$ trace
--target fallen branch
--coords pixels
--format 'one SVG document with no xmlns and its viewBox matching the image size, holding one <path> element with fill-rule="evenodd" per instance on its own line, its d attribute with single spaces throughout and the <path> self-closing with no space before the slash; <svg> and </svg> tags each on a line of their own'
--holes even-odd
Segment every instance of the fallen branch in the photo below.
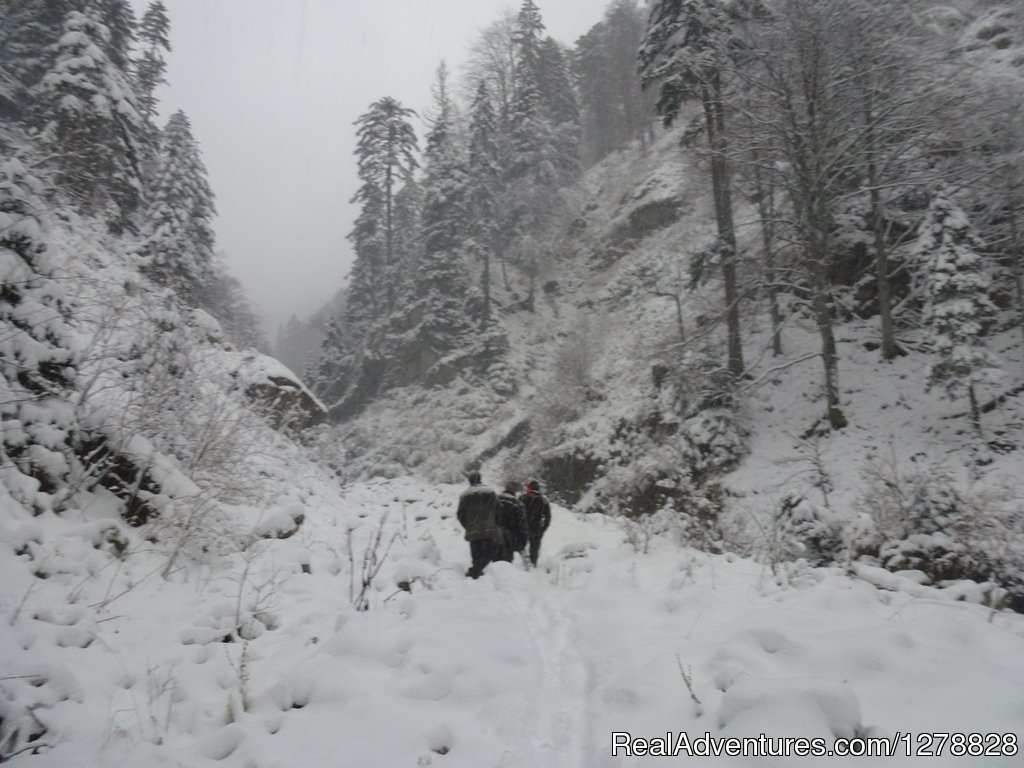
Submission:
<svg viewBox="0 0 1024 768">
<path fill-rule="evenodd" d="M 695 693 L 692 686 L 692 675 L 687 672 L 683 665 L 679 654 L 676 654 L 677 663 L 681 674 L 690 696 L 695 705 L 695 711 L 697 718 L 703 714 L 703 705 Z"/>
</svg>

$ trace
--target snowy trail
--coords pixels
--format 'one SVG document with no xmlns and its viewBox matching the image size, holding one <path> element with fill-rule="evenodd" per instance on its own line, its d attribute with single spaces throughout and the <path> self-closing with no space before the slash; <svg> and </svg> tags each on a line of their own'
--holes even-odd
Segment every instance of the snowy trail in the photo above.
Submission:
<svg viewBox="0 0 1024 768">
<path fill-rule="evenodd" d="M 584 767 L 593 765 L 589 727 L 591 706 L 589 701 L 590 679 L 588 664 L 577 649 L 577 628 L 537 587 L 543 577 L 540 572 L 530 573 L 533 584 L 521 589 L 523 585 L 512 580 L 498 582 L 498 591 L 506 595 L 516 609 L 529 636 L 534 655 L 540 666 L 540 685 L 537 691 L 523 691 L 525 696 L 539 705 L 536 710 L 539 718 L 530 740 L 531 758 L 522 765 L 553 764 Z"/>
<path fill-rule="evenodd" d="M 690 551 L 668 540 L 653 542 L 650 554 L 637 554 L 608 518 L 578 516 L 558 508 L 542 549 L 539 569 L 496 562 L 476 581 L 464 577 L 470 554 L 451 511 L 458 489 L 404 480 L 362 484 L 309 519 L 307 531 L 272 544 L 250 573 L 253 585 L 274 577 L 277 595 L 265 618 L 268 626 L 248 645 L 245 711 L 240 705 L 240 643 L 222 642 L 237 609 L 238 577 L 142 583 L 120 607 L 127 615 L 94 626 L 100 643 L 53 652 L 81 657 L 65 708 L 72 727 L 57 749 L 11 762 L 39 768 L 189 766 L 193 768 L 611 768 L 708 762 L 612 754 L 612 733 L 622 731 L 646 739 L 684 730 L 692 736 L 835 736 L 842 733 L 971 732 L 1016 734 L 1024 745 L 1024 616 L 989 612 L 981 606 L 885 590 L 835 571 L 795 570 L 778 582 L 757 562 Z M 347 593 L 346 526 L 357 520 L 363 542 L 383 518 L 400 536 L 373 588 L 370 611 L 356 612 Z M 827 762 L 798 758 L 763 761 L 723 757 L 713 761 L 724 768 L 823 766 Z M 689 670 L 704 713 L 697 713 L 680 676 L 678 657 Z M 29 642 L 66 628 L 43 626 L 46 615 L 38 612 Z M 1020 766 L 1018 755 L 985 759 L 986 767 Z M 965 764 L 949 755 L 927 761 L 937 768 Z M 912 758 L 887 759 L 894 768 L 916 764 Z M 830 759 L 828 765 L 858 765 Z"/>
</svg>

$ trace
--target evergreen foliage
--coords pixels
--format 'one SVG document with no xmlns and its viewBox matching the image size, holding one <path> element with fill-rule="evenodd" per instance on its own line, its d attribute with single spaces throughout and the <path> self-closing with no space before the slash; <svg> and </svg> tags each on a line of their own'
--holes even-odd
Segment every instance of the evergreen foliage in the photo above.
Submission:
<svg viewBox="0 0 1024 768">
<path fill-rule="evenodd" d="M 162 53 L 172 51 L 169 37 L 170 23 L 166 8 L 162 0 L 156 0 L 148 6 L 139 26 L 138 36 L 143 45 L 141 55 L 135 63 L 135 74 L 140 112 L 147 121 L 152 123 L 156 115 L 157 108 L 156 89 L 165 82 L 166 62 Z"/>
<path fill-rule="evenodd" d="M 159 282 L 172 286 L 185 301 L 197 307 L 203 289 L 213 280 L 215 237 L 211 222 L 216 213 L 213 194 L 197 143 L 192 135 L 190 122 L 184 112 L 178 111 L 170 117 L 161 134 L 157 172 L 151 184 L 151 198 L 147 213 L 147 226 L 141 252 L 146 270 Z"/>
<path fill-rule="evenodd" d="M 578 94 L 582 137 L 581 155 L 587 163 L 593 163 L 632 140 L 647 138 L 653 110 L 650 97 L 641 93 L 636 57 L 646 26 L 646 17 L 637 0 L 614 0 L 606 12 L 604 19 L 577 40 L 571 58 L 571 70 Z"/>
<path fill-rule="evenodd" d="M 394 287 L 397 276 L 395 201 L 400 187 L 411 182 L 418 163 L 416 159 L 417 142 L 414 130 L 408 119 L 416 114 L 391 97 L 384 97 L 370 106 L 369 110 L 357 120 L 357 147 L 355 151 L 361 185 L 352 201 L 362 205 L 360 216 L 351 237 L 356 249 L 356 258 L 370 260 L 370 271 L 373 276 L 371 303 L 377 316 L 393 310 L 396 297 Z"/>
<path fill-rule="evenodd" d="M 112 226 L 128 226 L 130 216 L 141 204 L 140 154 L 143 126 L 131 83 L 118 61 L 126 60 L 130 33 L 124 8 L 114 2 L 108 8 L 110 19 L 119 23 L 112 30 L 92 17 L 77 11 L 70 11 L 64 19 L 62 35 L 53 48 L 51 63 L 36 89 L 42 141 L 54 157 L 58 173 L 57 182 L 84 212 L 107 213 Z"/>
<path fill-rule="evenodd" d="M 73 409 L 67 397 L 76 378 L 68 318 L 69 309 L 62 286 L 53 276 L 53 266 L 48 258 L 46 228 L 43 221 L 42 183 L 28 171 L 23 161 L 6 157 L 0 164 L 0 328 L 0 460 L 0 480 L 24 503 L 39 510 L 50 508 L 69 467 L 68 449 L 74 429 Z"/>
<path fill-rule="evenodd" d="M 919 233 L 915 251 L 923 262 L 926 302 L 922 319 L 929 332 L 930 346 L 939 359 L 930 367 L 929 380 L 931 384 L 942 384 L 951 395 L 968 389 L 972 402 L 972 413 L 976 421 L 980 417 L 972 388 L 998 368 L 996 358 L 984 347 L 983 336 L 996 318 L 996 309 L 989 297 L 990 280 L 984 269 L 981 254 L 983 244 L 974 231 L 965 213 L 943 190 L 934 196 Z"/>
</svg>

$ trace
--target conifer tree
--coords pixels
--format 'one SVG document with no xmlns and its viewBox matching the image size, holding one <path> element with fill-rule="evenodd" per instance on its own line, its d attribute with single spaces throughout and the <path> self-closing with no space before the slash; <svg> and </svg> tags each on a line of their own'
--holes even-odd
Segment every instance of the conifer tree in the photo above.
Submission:
<svg viewBox="0 0 1024 768">
<path fill-rule="evenodd" d="M 915 249 L 923 264 L 926 302 L 923 319 L 929 334 L 930 347 L 939 359 L 930 367 L 929 385 L 942 384 L 951 396 L 967 390 L 972 423 L 981 434 L 980 411 L 976 395 L 976 385 L 989 377 L 998 366 L 996 359 L 984 346 L 983 334 L 995 319 L 996 309 L 989 297 L 990 280 L 984 269 L 979 251 L 984 247 L 962 209 L 943 190 L 933 198 L 921 227 Z"/>
<path fill-rule="evenodd" d="M 496 139 L 496 118 L 486 83 L 481 79 L 471 109 L 470 139 L 466 201 L 468 211 L 467 250 L 472 257 L 480 259 L 483 266 L 482 286 L 483 294 L 483 306 L 480 320 L 483 327 L 487 326 L 491 319 L 490 294 L 490 272 L 491 258 L 499 235 L 497 224 L 499 191 L 501 183 L 501 170 Z"/>
<path fill-rule="evenodd" d="M 137 23 L 134 11 L 129 0 L 89 0 L 84 6 L 84 12 L 107 28 L 109 35 L 104 46 L 108 57 L 113 65 L 126 75 L 130 69 L 130 53 L 136 38 Z"/>
<path fill-rule="evenodd" d="M 473 333 L 473 326 L 467 314 L 469 279 L 460 251 L 463 235 L 467 225 L 466 196 L 467 173 L 455 137 L 455 108 L 449 93 L 447 68 L 441 63 L 435 85 L 431 127 L 426 139 L 423 223 L 424 252 L 416 271 L 415 290 L 407 313 L 418 325 L 416 334 L 417 356 L 426 369 L 452 351 L 466 346 Z"/>
<path fill-rule="evenodd" d="M 329 410 L 340 402 L 348 390 L 353 369 L 353 352 L 349 344 L 349 338 L 338 318 L 331 318 L 326 325 L 324 336 L 315 362 L 311 364 L 306 376 L 314 392 L 323 399 Z"/>
<path fill-rule="evenodd" d="M 158 282 L 172 286 L 184 300 L 194 306 L 199 304 L 203 289 L 213 278 L 215 237 L 211 222 L 216 213 L 213 193 L 209 185 L 205 168 L 187 116 L 181 110 L 171 116 L 161 134 L 157 170 L 152 186 L 152 198 L 148 207 L 144 242 L 141 249 L 145 268 Z"/>
<path fill-rule="evenodd" d="M 52 63 L 37 88 L 39 116 L 42 127 L 41 139 L 55 157 L 58 183 L 85 213 L 101 212 L 112 202 L 117 209 L 109 221 L 117 229 L 128 224 L 128 217 L 142 202 L 139 164 L 143 122 L 136 105 L 133 89 L 125 72 L 111 58 L 110 51 L 119 51 L 110 30 L 91 16 L 72 10 L 64 19 L 62 35 L 53 49 Z"/>
<path fill-rule="evenodd" d="M 165 83 L 166 63 L 163 52 L 171 52 L 171 45 L 169 37 L 170 23 L 166 8 L 162 0 L 155 0 L 148 7 L 139 26 L 138 36 L 143 45 L 141 55 L 135 64 L 135 75 L 140 113 L 151 124 L 156 115 L 157 102 L 155 91 L 160 85 Z"/>
<path fill-rule="evenodd" d="M 28 121 L 34 101 L 30 91 L 37 85 L 52 63 L 51 49 L 62 36 L 64 18 L 71 9 L 70 3 L 53 0 L 24 0 L 14 3 L 7 1 L 0 16 L 0 105 L 0 115 L 23 121 Z"/>
<path fill-rule="evenodd" d="M 0 391 L 0 481 L 25 503 L 37 508 L 47 507 L 69 467 L 67 445 L 71 443 L 74 424 L 73 409 L 67 397 L 75 376 L 71 334 L 67 324 L 68 309 L 60 283 L 53 278 L 43 218 L 43 184 L 29 173 L 23 161 L 11 158 L 0 161 Z"/>
<path fill-rule="evenodd" d="M 374 363 L 379 351 L 370 347 L 380 343 L 385 324 L 393 311 L 406 283 L 401 255 L 410 256 L 414 244 L 409 237 L 418 220 L 418 193 L 414 188 L 413 174 L 418 165 L 415 156 L 417 145 L 415 133 L 408 119 L 415 114 L 393 98 L 385 97 L 374 103 L 357 121 L 357 147 L 355 151 L 361 184 L 353 199 L 361 208 L 349 237 L 355 253 L 343 317 L 333 319 L 326 331 L 312 378 L 315 391 L 323 397 L 335 418 L 347 415 L 364 404 L 365 398 L 380 386 L 379 368 Z"/>
<path fill-rule="evenodd" d="M 606 11 L 604 19 L 577 40 L 571 59 L 572 74 L 578 92 L 582 142 L 580 154 L 589 162 L 594 162 L 636 138 L 646 139 L 652 124 L 653 104 L 650 97 L 642 95 L 636 59 L 646 26 L 646 17 L 638 5 L 638 0 L 615 0 Z"/>
<path fill-rule="evenodd" d="M 356 152 L 359 176 L 362 184 L 352 200 L 362 204 L 362 211 L 355 232 L 357 258 L 375 258 L 379 263 L 371 268 L 375 283 L 373 301 L 377 311 L 389 312 L 394 306 L 395 298 L 396 235 L 395 198 L 402 185 L 411 181 L 418 164 L 415 157 L 417 142 L 414 130 L 408 119 L 416 114 L 391 97 L 385 97 L 371 105 L 368 111 L 357 120 L 357 147 Z M 380 254 L 361 253 L 359 246 L 371 232 L 375 236 L 379 233 L 383 250 Z"/>
<path fill-rule="evenodd" d="M 448 70 L 443 61 L 438 69 L 434 90 L 434 102 L 430 130 L 426 136 L 423 225 L 425 251 L 429 253 L 454 251 L 465 223 L 465 207 L 464 194 L 466 171 L 455 138 L 455 107 L 450 94 Z"/>
</svg>

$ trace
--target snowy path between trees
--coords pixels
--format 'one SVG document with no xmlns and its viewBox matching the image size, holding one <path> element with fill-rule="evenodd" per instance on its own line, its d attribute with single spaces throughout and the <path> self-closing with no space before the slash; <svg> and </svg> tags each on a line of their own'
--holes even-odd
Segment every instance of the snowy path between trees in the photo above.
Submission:
<svg viewBox="0 0 1024 768">
<path fill-rule="evenodd" d="M 138 586 L 101 610 L 62 609 L 58 576 L 48 578 L 30 598 L 16 633 L 6 635 L 4 676 L 19 671 L 42 675 L 70 695 L 37 712 L 50 726 L 48 751 L 15 757 L 11 765 L 58 767 L 320 768 L 428 766 L 435 768 L 622 768 L 641 765 L 865 765 L 864 760 L 612 756 L 612 732 L 650 739 L 685 731 L 692 740 L 702 736 L 856 736 L 930 732 L 1012 733 L 1024 739 L 1024 616 L 998 613 L 919 587 L 911 592 L 885 590 L 834 571 L 789 567 L 776 576 L 754 561 L 684 550 L 669 540 L 654 539 L 649 554 L 637 554 L 614 521 L 557 510 L 536 570 L 498 562 L 475 582 L 464 577 L 469 552 L 452 513 L 459 489 L 395 479 L 351 486 L 340 501 L 326 491 L 308 498 L 304 528 L 292 538 L 268 541 L 247 564 L 239 557 L 232 568 L 182 570 L 169 581 L 140 577 L 160 561 L 127 560 L 116 579 L 78 580 L 79 603 L 93 605 L 123 580 Z M 357 572 L 370 533 L 386 515 L 385 532 L 397 537 L 370 591 L 370 611 L 356 612 L 349 598 L 347 532 L 352 527 Z M 239 614 L 248 627 L 249 643 L 224 641 Z M 986 759 L 985 766 L 1020 766 L 1021 755 Z M 926 760 L 932 767 L 969 764 L 949 755 Z M 691 678 L 698 711 L 683 681 L 680 663 Z M 885 765 L 918 765 L 920 760 L 896 756 Z M 69 642 L 75 631 L 99 642 Z"/>
</svg>

